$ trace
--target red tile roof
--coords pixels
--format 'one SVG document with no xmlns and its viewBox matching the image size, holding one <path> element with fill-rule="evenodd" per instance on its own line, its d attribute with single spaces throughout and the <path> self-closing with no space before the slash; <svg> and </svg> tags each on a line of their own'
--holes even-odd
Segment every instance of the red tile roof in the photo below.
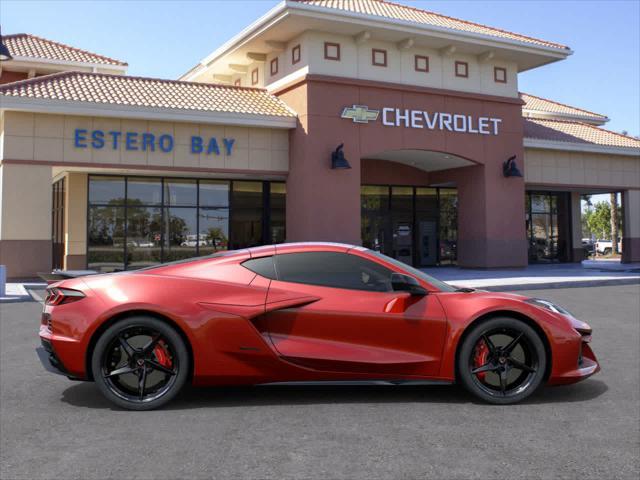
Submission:
<svg viewBox="0 0 640 480">
<path fill-rule="evenodd" d="M 9 50 L 12 56 L 51 60 L 85 63 L 104 65 L 127 66 L 127 63 L 108 57 L 90 52 L 57 42 L 29 34 L 21 33 L 19 34 L 6 35 L 2 37 L 3 41 Z"/>
<path fill-rule="evenodd" d="M 528 118 L 524 118 L 524 137 L 528 139 L 579 144 L 590 144 L 600 146 L 640 148 L 640 140 L 585 123 L 579 122 Z"/>
<path fill-rule="evenodd" d="M 104 104 L 200 111 L 287 117 L 297 116 L 281 100 L 262 89 L 198 83 L 138 77 L 72 71 L 53 74 L 0 85 L 0 97 L 19 97 Z"/>
<path fill-rule="evenodd" d="M 607 116 L 579 108 L 564 104 L 551 100 L 520 92 L 520 98 L 526 103 L 522 106 L 524 110 L 530 110 L 545 113 L 554 113 L 589 118 L 602 120 L 604 123 L 608 120 Z"/>
<path fill-rule="evenodd" d="M 525 43 L 548 47 L 569 50 L 567 46 L 557 43 L 543 40 L 480 24 L 451 17 L 405 5 L 383 0 L 293 0 L 296 2 L 316 7 L 374 16 L 445 28 L 472 33 L 518 41 Z"/>
</svg>

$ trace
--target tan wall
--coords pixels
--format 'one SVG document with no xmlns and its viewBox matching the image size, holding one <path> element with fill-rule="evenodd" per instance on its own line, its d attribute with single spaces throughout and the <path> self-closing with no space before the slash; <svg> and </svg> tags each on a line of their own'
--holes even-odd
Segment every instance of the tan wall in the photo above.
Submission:
<svg viewBox="0 0 640 480">
<path fill-rule="evenodd" d="M 423 46 L 415 46 L 407 49 L 399 48 L 397 44 L 379 40 L 374 37 L 359 45 L 353 37 L 318 31 L 308 31 L 288 42 L 284 51 L 267 53 L 266 62 L 241 62 L 248 65 L 247 73 L 231 73 L 231 84 L 240 79 L 241 86 L 251 86 L 251 71 L 255 68 L 259 69 L 259 83 L 253 86 L 275 89 L 279 88 L 289 79 L 308 73 L 446 89 L 511 97 L 518 97 L 517 74 L 517 63 L 496 58 L 482 62 L 477 56 L 460 54 L 444 55 L 437 50 Z M 228 60 L 223 58 L 210 68 L 200 73 L 194 80 L 200 82 L 213 83 L 213 69 L 226 68 Z M 324 42 L 340 43 L 340 61 L 328 60 L 324 57 Z M 387 67 L 381 67 L 372 65 L 372 52 L 373 48 L 387 50 Z M 455 61 L 466 61 L 470 67 L 468 79 L 455 76 Z M 416 72 L 415 67 L 415 55 L 427 56 L 429 60 L 429 72 Z M 494 67 L 501 67 L 507 69 L 507 83 L 501 83 L 494 80 Z M 300 44 L 300 61 L 294 65 L 292 61 L 292 49 Z M 273 58 L 278 58 L 278 72 L 275 76 L 270 74 L 270 63 Z"/>
<path fill-rule="evenodd" d="M 532 184 L 557 185 L 561 186 L 616 187 L 640 188 L 640 157 L 600 154 L 584 152 L 570 152 L 525 148 L 525 181 Z"/>
<path fill-rule="evenodd" d="M 181 168 L 202 168 L 283 172 L 288 170 L 288 130 L 223 126 L 75 116 L 69 116 L 15 112 L 5 112 L 2 140 L 2 158 L 11 160 L 44 161 L 53 163 L 104 164 L 130 166 L 151 166 Z M 127 151 L 122 140 L 117 151 L 107 145 L 101 149 L 74 147 L 74 135 L 76 127 L 88 130 L 149 132 L 155 135 L 169 134 L 174 136 L 174 149 L 169 153 L 145 151 Z M 191 154 L 190 141 L 192 135 L 202 136 L 207 142 L 210 137 L 216 137 L 220 145 L 221 155 Z M 224 137 L 236 139 L 231 155 L 227 156 L 221 142 Z"/>
<path fill-rule="evenodd" d="M 283 71 L 273 78 L 266 77 L 267 85 L 295 71 L 308 66 L 309 73 L 430 87 L 514 97 L 518 96 L 517 79 L 517 65 L 513 62 L 494 59 L 484 62 L 480 61 L 477 56 L 454 54 L 449 56 L 443 55 L 436 50 L 418 46 L 407 49 L 400 49 L 395 43 L 385 42 L 373 38 L 358 45 L 353 37 L 312 31 L 289 43 L 285 52 L 278 55 L 285 58 Z M 328 60 L 324 58 L 324 42 L 340 43 L 340 61 Z M 387 67 L 372 65 L 372 49 L 381 49 L 387 51 Z M 429 73 L 415 71 L 415 54 L 429 57 Z M 455 77 L 455 61 L 466 61 L 469 65 L 469 77 L 465 78 Z M 507 68 L 507 83 L 497 83 L 494 79 L 494 66 Z M 301 62 L 294 66 L 290 65 L 291 48 L 299 43 L 301 47 Z"/>
<path fill-rule="evenodd" d="M 0 168 L 2 173 L 2 182 L 0 202 L 2 213 L 0 225 L 0 240 L 50 240 L 51 236 L 51 167 L 43 166 L 8 164 L 1 164 Z"/>
<path fill-rule="evenodd" d="M 88 175 L 84 173 L 71 172 L 66 175 L 65 208 L 65 257 L 77 255 L 84 256 L 86 253 L 87 231 L 87 206 L 88 184 Z M 67 269 L 70 266 L 65 265 Z"/>
</svg>

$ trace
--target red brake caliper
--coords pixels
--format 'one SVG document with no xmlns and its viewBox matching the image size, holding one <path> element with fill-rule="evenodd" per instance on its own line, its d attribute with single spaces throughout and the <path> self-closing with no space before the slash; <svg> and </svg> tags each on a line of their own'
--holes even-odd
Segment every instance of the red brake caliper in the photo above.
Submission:
<svg viewBox="0 0 640 480">
<path fill-rule="evenodd" d="M 483 341 L 476 346 L 475 354 L 474 359 L 474 367 L 478 368 L 484 365 L 487 361 L 489 350 L 485 342 Z M 482 372 L 477 374 L 479 380 L 485 382 L 486 372 Z"/>
<path fill-rule="evenodd" d="M 153 352 L 159 364 L 167 368 L 171 368 L 171 360 L 168 355 L 164 344 L 161 339 L 154 349 Z"/>
</svg>

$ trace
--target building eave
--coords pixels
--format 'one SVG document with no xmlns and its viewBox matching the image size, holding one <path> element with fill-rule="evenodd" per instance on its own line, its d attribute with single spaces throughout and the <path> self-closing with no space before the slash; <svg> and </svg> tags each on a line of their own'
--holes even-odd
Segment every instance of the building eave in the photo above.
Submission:
<svg viewBox="0 0 640 480">
<path fill-rule="evenodd" d="M 529 138 L 524 138 L 524 148 L 538 149 L 580 152 L 586 152 L 613 155 L 619 155 L 636 157 L 640 157 L 640 147 L 623 147 L 607 145 L 600 145 L 588 143 L 581 143 L 563 142 L 544 140 Z"/>
<path fill-rule="evenodd" d="M 577 121 L 601 126 L 611 120 L 607 117 L 592 116 L 584 115 L 553 112 L 547 112 L 538 110 L 528 109 L 523 107 L 523 116 L 526 118 L 530 118 L 548 120 L 552 120 L 559 119 L 569 121 Z"/>
<path fill-rule="evenodd" d="M 108 104 L 62 100 L 41 99 L 6 96 L 0 96 L 0 106 L 2 111 L 20 111 L 38 113 L 122 118 L 196 123 L 284 129 L 296 128 L 297 118 L 253 114 L 247 113 L 217 112 L 122 105 Z"/>
<path fill-rule="evenodd" d="M 11 60 L 5 63 L 2 67 L 9 68 L 13 66 L 22 66 L 36 68 L 39 66 L 52 67 L 58 66 L 71 67 L 77 67 L 95 69 L 103 69 L 114 70 L 126 73 L 128 66 L 124 65 L 104 63 L 84 62 L 42 58 L 36 58 L 20 56 L 14 56 Z"/>
</svg>

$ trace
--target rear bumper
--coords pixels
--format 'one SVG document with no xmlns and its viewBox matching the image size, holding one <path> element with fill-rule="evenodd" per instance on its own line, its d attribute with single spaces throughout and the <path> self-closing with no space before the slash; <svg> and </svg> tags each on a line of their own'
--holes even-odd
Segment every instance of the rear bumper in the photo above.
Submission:
<svg viewBox="0 0 640 480">
<path fill-rule="evenodd" d="M 41 338 L 41 346 L 36 348 L 36 353 L 44 369 L 49 372 L 54 374 L 61 375 L 73 380 L 79 380 L 79 378 L 72 375 L 67 370 L 56 354 L 50 342 L 46 338 Z"/>
</svg>

